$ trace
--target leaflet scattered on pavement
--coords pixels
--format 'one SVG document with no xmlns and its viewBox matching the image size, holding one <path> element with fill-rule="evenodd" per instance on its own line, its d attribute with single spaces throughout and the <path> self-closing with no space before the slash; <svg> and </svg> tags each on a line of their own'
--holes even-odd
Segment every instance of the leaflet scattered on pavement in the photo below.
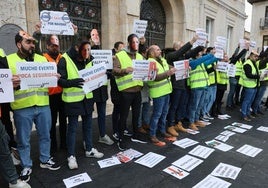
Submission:
<svg viewBox="0 0 268 188">
<path fill-rule="evenodd" d="M 217 167 L 215 168 L 211 174 L 211 175 L 219 177 L 228 178 L 235 180 L 240 172 L 241 170 L 241 168 L 235 167 L 235 166 L 223 163 L 219 163 Z"/>
<path fill-rule="evenodd" d="M 223 114 L 225 115 L 218 115 L 218 118 L 222 120 L 225 120 L 231 118 L 231 116 L 227 114 Z"/>
<path fill-rule="evenodd" d="M 187 129 L 187 132 L 194 135 L 200 133 L 200 132 L 195 130 L 189 129 Z"/>
<path fill-rule="evenodd" d="M 227 144 L 220 142 L 216 140 L 212 140 L 210 141 L 204 142 L 210 147 L 212 147 L 220 150 L 225 152 L 230 150 L 234 147 Z"/>
<path fill-rule="evenodd" d="M 151 152 L 148 153 L 142 157 L 135 161 L 137 163 L 145 166 L 151 168 L 158 164 L 160 162 L 167 157 L 164 157 L 166 156 L 161 155 Z"/>
<path fill-rule="evenodd" d="M 204 161 L 202 160 L 197 158 L 189 155 L 186 155 L 184 156 L 172 163 L 174 165 L 189 172 L 195 168 Z"/>
<path fill-rule="evenodd" d="M 237 127 L 229 125 L 223 128 L 225 129 L 239 133 L 243 133 L 247 131 L 247 129 L 244 129 Z"/>
<path fill-rule="evenodd" d="M 197 146 L 189 152 L 189 154 L 205 159 L 213 152 L 216 150 L 214 149 L 200 145 Z"/>
<path fill-rule="evenodd" d="M 212 188 L 227 188 L 232 185 L 228 182 L 219 178 L 215 177 L 211 175 L 208 175 L 208 176 L 193 187 L 194 188 L 209 188 L 207 187 Z"/>
<path fill-rule="evenodd" d="M 185 148 L 189 147 L 198 143 L 197 141 L 187 138 L 183 138 L 185 139 L 178 140 L 174 142 L 173 143 L 173 144 L 185 149 Z"/>
<path fill-rule="evenodd" d="M 257 128 L 257 130 L 265 132 L 268 132 L 268 127 L 261 126 Z"/>
<path fill-rule="evenodd" d="M 144 154 L 140 152 L 131 148 L 129 149 L 128 149 L 122 152 L 123 153 L 127 156 L 134 158 L 137 158 L 143 155 Z"/>
<path fill-rule="evenodd" d="M 163 170 L 165 172 L 175 177 L 175 178 L 182 179 L 187 176 L 189 175 L 189 173 L 179 168 L 172 165 Z"/>
<path fill-rule="evenodd" d="M 67 188 L 75 187 L 76 186 L 84 183 L 91 182 L 92 180 L 88 175 L 87 173 L 82 173 L 68 178 L 67 179 L 63 179 L 63 181 L 66 187 Z"/>
<path fill-rule="evenodd" d="M 249 145 L 245 144 L 245 145 L 236 150 L 236 151 L 248 156 L 253 157 L 254 157 L 264 149 L 262 149 Z"/>
<path fill-rule="evenodd" d="M 226 130 L 220 133 L 220 134 L 225 136 L 229 136 L 229 137 L 236 134 L 237 133 L 235 133 L 231 131 Z"/>
<path fill-rule="evenodd" d="M 246 129 L 251 129 L 253 126 L 246 124 L 235 122 L 231 124 L 234 126 L 235 126 Z"/>
<path fill-rule="evenodd" d="M 225 142 L 229 139 L 229 136 L 219 135 L 216 137 L 215 138 L 215 139 L 220 141 Z"/>
<path fill-rule="evenodd" d="M 113 157 L 109 158 L 97 161 L 100 167 L 100 168 L 104 168 L 116 165 L 121 164 L 121 163 L 117 157 Z"/>
</svg>

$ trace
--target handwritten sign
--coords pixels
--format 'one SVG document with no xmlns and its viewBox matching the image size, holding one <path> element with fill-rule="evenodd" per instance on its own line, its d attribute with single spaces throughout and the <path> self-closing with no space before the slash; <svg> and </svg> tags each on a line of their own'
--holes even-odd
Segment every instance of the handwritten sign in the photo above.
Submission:
<svg viewBox="0 0 268 188">
<path fill-rule="evenodd" d="M 39 62 L 18 62 L 16 66 L 18 76 L 20 77 L 21 81 L 20 86 L 21 90 L 23 90 L 33 88 L 41 88 L 56 87 L 57 85 L 57 67 L 55 62 L 37 63 Z"/>
<path fill-rule="evenodd" d="M 14 100 L 13 86 L 12 81 L 12 74 L 10 69 L 0 69 L 0 103 L 13 102 Z"/>
<path fill-rule="evenodd" d="M 147 25 L 147 21 L 145 20 L 134 20 L 133 27 L 133 33 L 135 34 L 140 38 L 144 36 L 146 31 Z"/>
<path fill-rule="evenodd" d="M 105 62 L 107 70 L 108 69 L 113 69 L 113 63 L 112 54 L 112 50 L 91 50 L 91 54 L 94 58 L 92 62 L 93 62 L 94 65 L 99 64 Z"/>
<path fill-rule="evenodd" d="M 50 11 L 44 10 L 40 12 L 41 28 L 41 33 L 44 34 L 48 34 L 67 35 L 74 35 L 74 32 L 71 21 L 67 13 L 66 12 L 54 11 Z"/>
<path fill-rule="evenodd" d="M 106 83 L 107 83 L 106 67 L 107 66 L 103 63 L 95 65 L 93 67 L 81 70 L 78 72 L 79 76 L 85 80 L 83 87 L 83 89 L 86 94 L 100 87 Z"/>
</svg>

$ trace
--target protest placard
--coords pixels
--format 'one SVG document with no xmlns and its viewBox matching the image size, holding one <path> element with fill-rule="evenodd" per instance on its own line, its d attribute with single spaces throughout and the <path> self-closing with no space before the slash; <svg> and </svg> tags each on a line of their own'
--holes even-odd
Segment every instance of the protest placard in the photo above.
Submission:
<svg viewBox="0 0 268 188">
<path fill-rule="evenodd" d="M 113 69 L 113 63 L 112 54 L 112 50 L 91 50 L 91 55 L 95 58 L 92 60 L 93 64 L 94 65 L 99 64 L 104 62 L 106 65 L 106 69 Z"/>
<path fill-rule="evenodd" d="M 14 102 L 14 96 L 12 80 L 12 74 L 10 69 L 0 69 L 0 103 Z"/>
<path fill-rule="evenodd" d="M 133 70 L 132 74 L 133 76 L 133 80 L 151 81 L 155 79 L 156 75 L 156 62 L 145 60 L 133 60 Z"/>
<path fill-rule="evenodd" d="M 144 36 L 146 31 L 147 25 L 147 20 L 134 20 L 133 27 L 133 33 L 135 34 L 140 38 Z"/>
</svg>

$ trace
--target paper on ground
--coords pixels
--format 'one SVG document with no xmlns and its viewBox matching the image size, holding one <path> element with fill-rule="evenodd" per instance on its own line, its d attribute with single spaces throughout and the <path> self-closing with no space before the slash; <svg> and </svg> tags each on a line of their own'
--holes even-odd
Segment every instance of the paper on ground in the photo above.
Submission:
<svg viewBox="0 0 268 188">
<path fill-rule="evenodd" d="M 257 130 L 265 132 L 268 132 L 268 127 L 261 126 L 257 128 Z"/>
<path fill-rule="evenodd" d="M 92 180 L 88 175 L 87 173 L 82 173 L 68 178 L 67 179 L 63 179 L 64 185 L 65 183 L 66 188 L 70 188 L 76 186 L 87 182 L 91 182 Z"/>
<path fill-rule="evenodd" d="M 135 161 L 137 163 L 145 166 L 151 168 L 158 164 L 160 162 L 167 157 L 164 157 L 166 156 L 161 155 L 151 152 L 148 153 L 142 157 Z"/>
<path fill-rule="evenodd" d="M 185 139 L 178 140 L 174 142 L 173 143 L 173 144 L 185 149 L 185 148 L 189 147 L 198 143 L 197 141 L 187 138 L 183 138 Z"/>
<path fill-rule="evenodd" d="M 227 188 L 232 185 L 228 182 L 219 178 L 215 177 L 211 175 L 209 175 L 201 181 L 192 188 Z"/>
<path fill-rule="evenodd" d="M 165 172 L 175 177 L 175 178 L 182 179 L 187 176 L 189 175 L 189 173 L 179 168 L 172 165 L 168 167 L 163 170 Z"/>
<path fill-rule="evenodd" d="M 205 159 L 213 152 L 216 150 L 214 149 L 200 145 L 197 146 L 189 152 L 189 154 Z"/>
<path fill-rule="evenodd" d="M 219 134 L 216 138 L 215 136 L 215 139 L 220 141 L 225 142 L 229 139 L 229 136 L 225 136 L 220 134 L 220 136 Z"/>
<path fill-rule="evenodd" d="M 253 126 L 246 124 L 235 122 L 231 124 L 234 126 L 235 126 L 246 129 L 251 129 Z"/>
<path fill-rule="evenodd" d="M 195 168 L 204 161 L 202 160 L 197 158 L 189 155 L 186 155 L 184 156 L 172 163 L 174 165 L 189 172 Z"/>
<path fill-rule="evenodd" d="M 236 179 L 238 175 L 241 170 L 241 168 L 235 167 L 235 166 L 223 163 L 219 163 L 217 167 L 215 168 L 211 174 L 211 175 L 219 177 L 228 178 L 230 178 L 234 180 Z"/>
<path fill-rule="evenodd" d="M 143 155 L 144 154 L 140 152 L 131 148 L 129 149 L 128 149 L 122 152 L 123 153 L 125 153 L 123 154 L 132 158 L 137 158 Z"/>
<path fill-rule="evenodd" d="M 212 147 L 220 150 L 225 152 L 230 150 L 234 147 L 227 144 L 220 142 L 216 140 L 212 140 L 210 141 L 204 142 L 210 147 Z"/>
<path fill-rule="evenodd" d="M 104 168 L 116 165 L 121 164 L 121 163 L 118 159 L 117 157 L 112 157 L 110 158 L 109 158 L 97 161 L 100 167 L 100 168 Z"/>
<path fill-rule="evenodd" d="M 222 132 L 219 134 L 230 137 L 231 136 L 237 134 L 233 132 L 228 130 L 226 130 Z"/>
<path fill-rule="evenodd" d="M 239 133 L 243 133 L 247 131 L 247 129 L 244 129 L 234 126 L 229 125 L 223 128 L 225 129 Z"/>
<path fill-rule="evenodd" d="M 197 131 L 191 129 L 187 129 L 187 131 L 189 134 L 193 134 L 194 135 L 199 133 L 201 132 Z"/>
<path fill-rule="evenodd" d="M 251 157 L 254 157 L 263 150 L 264 149 L 262 149 L 255 147 L 254 147 L 250 145 L 245 144 L 245 145 L 236 150 L 238 152 Z"/>
</svg>

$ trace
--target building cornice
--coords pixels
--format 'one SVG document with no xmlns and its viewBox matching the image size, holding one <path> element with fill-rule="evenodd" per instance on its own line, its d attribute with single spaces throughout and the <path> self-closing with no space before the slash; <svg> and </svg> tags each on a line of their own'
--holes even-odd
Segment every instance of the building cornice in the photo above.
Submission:
<svg viewBox="0 0 268 188">
<path fill-rule="evenodd" d="M 261 2 L 267 1 L 265 0 L 246 0 L 251 4 Z"/>
</svg>

